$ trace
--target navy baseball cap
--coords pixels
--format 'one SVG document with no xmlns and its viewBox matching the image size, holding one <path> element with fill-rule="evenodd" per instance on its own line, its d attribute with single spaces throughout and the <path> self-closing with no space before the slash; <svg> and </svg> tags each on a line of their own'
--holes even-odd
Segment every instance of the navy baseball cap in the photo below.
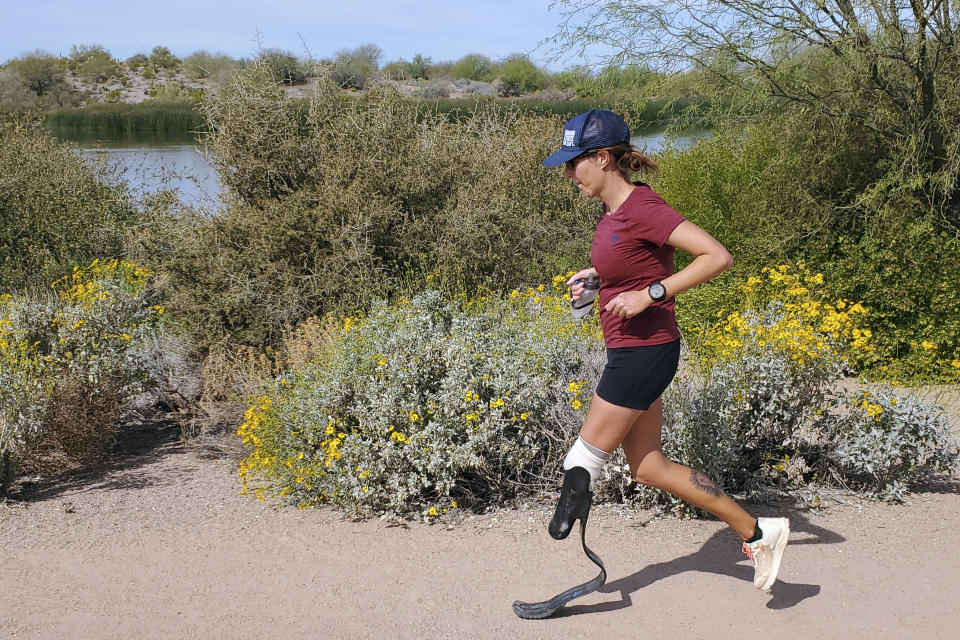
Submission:
<svg viewBox="0 0 960 640">
<path fill-rule="evenodd" d="M 609 110 L 593 109 L 584 113 L 579 114 L 568 120 L 564 126 L 562 145 L 560 149 L 542 161 L 545 166 L 559 166 L 590 150 L 613 146 L 623 143 L 630 143 L 630 130 L 622 117 Z"/>
</svg>

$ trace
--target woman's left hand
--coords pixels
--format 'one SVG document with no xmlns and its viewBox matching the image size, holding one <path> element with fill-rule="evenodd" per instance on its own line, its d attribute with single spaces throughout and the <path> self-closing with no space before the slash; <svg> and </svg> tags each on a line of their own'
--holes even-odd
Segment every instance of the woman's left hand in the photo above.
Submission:
<svg viewBox="0 0 960 640">
<path fill-rule="evenodd" d="M 640 291 L 627 291 L 619 294 L 615 297 L 606 305 L 605 310 L 617 316 L 627 319 L 631 318 L 641 313 L 649 307 L 653 302 L 646 290 Z"/>
</svg>

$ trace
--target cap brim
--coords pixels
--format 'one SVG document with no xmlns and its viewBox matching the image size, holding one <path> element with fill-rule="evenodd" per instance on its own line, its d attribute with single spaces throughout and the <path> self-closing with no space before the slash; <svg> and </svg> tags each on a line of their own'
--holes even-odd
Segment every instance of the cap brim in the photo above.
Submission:
<svg viewBox="0 0 960 640">
<path fill-rule="evenodd" d="M 561 147 L 562 148 L 542 161 L 545 166 L 552 167 L 563 165 L 564 163 L 577 157 L 585 152 L 585 149 Z"/>
</svg>

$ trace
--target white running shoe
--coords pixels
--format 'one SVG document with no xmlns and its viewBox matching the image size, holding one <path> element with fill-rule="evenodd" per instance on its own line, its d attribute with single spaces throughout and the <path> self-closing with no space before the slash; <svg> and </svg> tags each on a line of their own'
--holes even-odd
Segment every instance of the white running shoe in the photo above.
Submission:
<svg viewBox="0 0 960 640">
<path fill-rule="evenodd" d="M 768 592 L 776 580 L 783 553 L 788 541 L 790 530 L 790 521 L 786 518 L 758 518 L 758 525 L 763 533 L 761 539 L 752 543 L 743 542 L 742 551 L 754 561 L 755 569 L 754 586 L 758 589 Z"/>
</svg>

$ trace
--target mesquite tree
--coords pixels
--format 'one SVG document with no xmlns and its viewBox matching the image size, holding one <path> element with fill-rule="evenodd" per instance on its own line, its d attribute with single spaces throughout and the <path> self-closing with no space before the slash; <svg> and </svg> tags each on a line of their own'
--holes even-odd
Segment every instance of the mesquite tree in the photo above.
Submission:
<svg viewBox="0 0 960 640">
<path fill-rule="evenodd" d="M 960 226 L 960 163 L 957 132 L 960 119 L 960 65 L 956 23 L 960 2 L 947 0 L 679 0 L 664 2 L 627 0 L 555 0 L 564 18 L 554 42 L 564 49 L 585 51 L 599 45 L 621 62 L 641 63 L 662 71 L 699 70 L 725 88 L 761 94 L 767 101 L 794 104 L 840 123 L 849 122 L 873 130 L 889 142 L 898 163 L 896 179 L 926 193 L 955 226 Z"/>
</svg>

